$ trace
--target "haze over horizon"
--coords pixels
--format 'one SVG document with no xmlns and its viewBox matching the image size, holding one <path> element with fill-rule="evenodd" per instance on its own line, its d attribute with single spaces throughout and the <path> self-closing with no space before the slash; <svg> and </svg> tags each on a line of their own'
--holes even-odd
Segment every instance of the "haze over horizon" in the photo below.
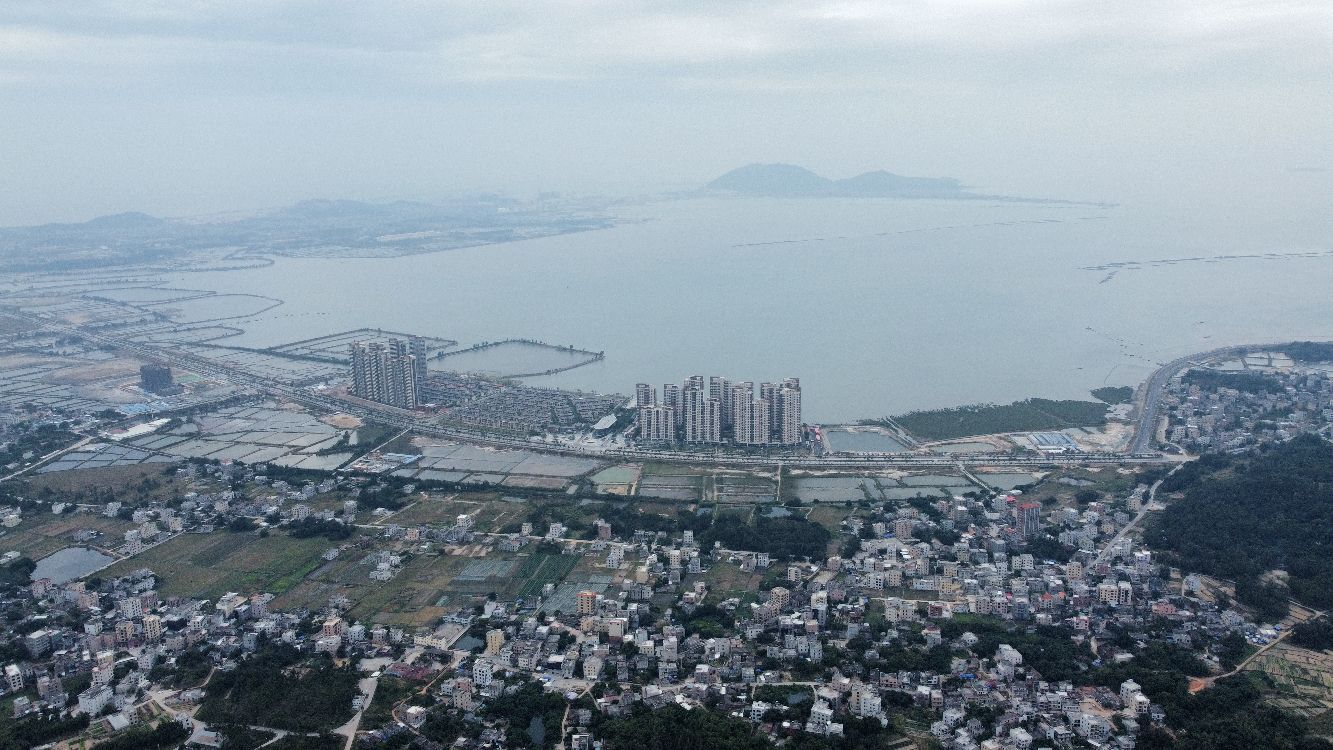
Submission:
<svg viewBox="0 0 1333 750">
<path fill-rule="evenodd" d="M 952 177 L 990 193 L 1119 202 L 1175 196 L 1216 206 L 1238 200 L 1327 202 L 1333 175 L 1333 6 L 1322 2 L 1044 3 L 1003 1 L 952 3 L 780 2 L 717 4 L 684 2 L 456 3 L 50 3 L 15 0 L 0 7 L 0 226 L 78 220 L 127 210 L 170 216 L 277 206 L 309 198 L 426 199 L 485 190 L 522 194 L 545 190 L 628 194 L 697 187 L 733 168 L 752 162 L 786 162 L 838 179 L 877 168 L 912 176 Z"/>
</svg>

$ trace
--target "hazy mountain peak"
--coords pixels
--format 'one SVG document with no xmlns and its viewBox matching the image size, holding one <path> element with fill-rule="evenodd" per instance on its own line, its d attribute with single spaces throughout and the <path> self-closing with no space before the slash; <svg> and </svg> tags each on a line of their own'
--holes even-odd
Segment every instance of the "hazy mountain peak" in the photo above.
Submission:
<svg viewBox="0 0 1333 750">
<path fill-rule="evenodd" d="M 773 164 L 751 164 L 730 171 L 709 183 L 704 189 L 753 196 L 793 197 L 843 196 L 848 197 L 949 197 L 964 194 L 960 181 L 952 178 L 907 177 L 882 170 L 869 171 L 853 177 L 839 180 L 831 180 L 800 166 L 777 163 Z"/>
<path fill-rule="evenodd" d="M 835 185 L 847 192 L 874 194 L 888 193 L 957 192 L 961 189 L 961 184 L 958 180 L 951 178 L 910 177 L 899 175 L 883 170 L 877 170 L 860 174 L 854 177 L 836 181 Z"/>
<path fill-rule="evenodd" d="M 308 217 L 339 216 L 360 213 L 375 210 L 375 206 L 360 201 L 345 199 L 306 199 L 280 210 L 281 213 L 296 216 Z"/>
<path fill-rule="evenodd" d="M 94 218 L 84 223 L 86 227 L 107 228 L 132 228 L 157 226 L 163 224 L 166 220 L 140 212 L 124 212 Z"/>
<path fill-rule="evenodd" d="M 808 195 L 827 190 L 831 184 L 829 180 L 803 167 L 787 164 L 776 163 L 772 164 L 751 164 L 730 171 L 709 183 L 707 189 L 755 195 Z"/>
</svg>

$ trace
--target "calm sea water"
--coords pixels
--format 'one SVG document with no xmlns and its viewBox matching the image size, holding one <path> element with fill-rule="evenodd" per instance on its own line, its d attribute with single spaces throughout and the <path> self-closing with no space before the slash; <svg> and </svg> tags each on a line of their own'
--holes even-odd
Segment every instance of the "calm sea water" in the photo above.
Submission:
<svg viewBox="0 0 1333 750">
<path fill-rule="evenodd" d="M 287 304 L 241 323 L 249 332 L 227 343 L 265 346 L 366 326 L 415 331 L 464 342 L 526 337 L 607 352 L 603 362 L 533 382 L 632 394 L 634 383 L 677 381 L 695 373 L 761 381 L 796 375 L 802 379 L 807 419 L 830 422 L 943 406 L 1029 397 L 1087 398 L 1092 387 L 1138 383 L 1156 364 L 1182 354 L 1227 344 L 1333 336 L 1333 213 L 1301 211 L 1278 200 L 1265 207 L 1128 205 L 1111 208 L 970 201 L 700 199 L 655 203 L 621 210 L 626 223 L 608 230 L 391 260 L 280 260 L 270 269 L 180 275 L 176 285 L 279 297 Z"/>
</svg>

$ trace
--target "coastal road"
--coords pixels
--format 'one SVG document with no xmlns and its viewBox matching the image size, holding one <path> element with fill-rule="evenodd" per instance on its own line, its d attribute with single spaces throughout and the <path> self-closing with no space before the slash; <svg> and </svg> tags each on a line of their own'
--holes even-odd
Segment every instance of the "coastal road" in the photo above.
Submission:
<svg viewBox="0 0 1333 750">
<path fill-rule="evenodd" d="M 1129 454 L 1145 454 L 1151 451 L 1160 418 L 1160 402 L 1168 382 L 1179 372 L 1186 367 L 1217 358 L 1238 355 L 1246 351 L 1281 346 L 1277 344 L 1233 345 L 1183 356 L 1161 365 L 1140 388 L 1136 394 L 1138 416 L 1135 428 L 1135 435 L 1129 450 Z"/>
</svg>

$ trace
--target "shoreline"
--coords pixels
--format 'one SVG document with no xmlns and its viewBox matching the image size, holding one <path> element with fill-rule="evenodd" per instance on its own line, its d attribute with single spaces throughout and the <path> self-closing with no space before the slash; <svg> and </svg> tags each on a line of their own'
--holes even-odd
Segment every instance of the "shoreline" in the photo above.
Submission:
<svg viewBox="0 0 1333 750">
<path fill-rule="evenodd" d="M 1290 341 L 1230 345 L 1179 357 L 1159 366 L 1135 391 L 1129 420 L 1135 430 L 1127 449 L 1060 453 L 1043 451 L 1031 454 L 985 452 L 971 453 L 928 453 L 929 447 L 920 444 L 910 452 L 826 455 L 748 455 L 740 453 L 669 451 L 592 445 L 586 442 L 551 442 L 530 437 L 506 437 L 481 430 L 447 426 L 438 422 L 438 415 L 428 419 L 367 403 L 355 403 L 251 373 L 233 365 L 208 359 L 187 351 L 66 324 L 19 310 L 7 314 L 52 331 L 78 337 L 137 355 L 171 363 L 222 382 L 250 388 L 265 396 L 282 398 L 321 410 L 345 413 L 422 435 L 463 442 L 585 457 L 618 460 L 641 460 L 745 467 L 854 468 L 909 466 L 1005 465 L 1026 466 L 1120 463 L 1157 463 L 1179 460 L 1150 448 L 1160 420 L 1159 407 L 1166 383 L 1180 370 L 1203 362 L 1248 351 L 1269 351 L 1300 342 Z M 945 445 L 960 441 L 981 443 L 998 433 L 959 436 L 932 442 Z"/>
</svg>

